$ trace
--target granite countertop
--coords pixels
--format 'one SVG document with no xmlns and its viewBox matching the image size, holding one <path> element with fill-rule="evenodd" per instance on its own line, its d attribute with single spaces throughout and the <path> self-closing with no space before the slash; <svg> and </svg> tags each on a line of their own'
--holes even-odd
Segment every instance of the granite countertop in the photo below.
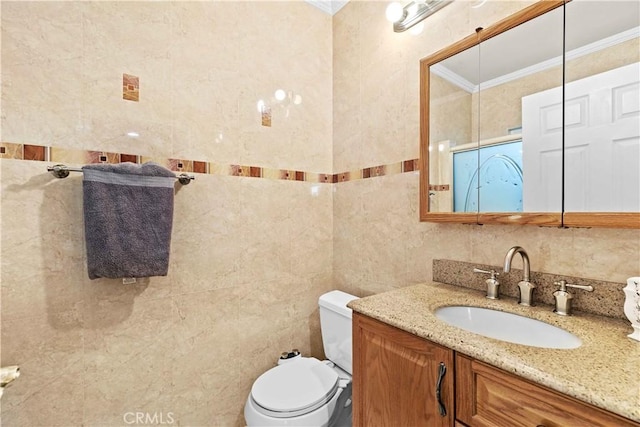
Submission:
<svg viewBox="0 0 640 427">
<path fill-rule="evenodd" d="M 640 422 L 640 343 L 625 336 L 633 331 L 629 323 L 621 320 L 581 313 L 566 317 L 554 314 L 550 306 L 521 307 L 514 299 L 489 300 L 484 297 L 484 293 L 455 286 L 437 283 L 428 283 L 390 291 L 352 301 L 349 305 L 353 310 L 492 365 L 585 402 L 631 419 Z M 451 326 L 435 317 L 434 310 L 440 307 L 453 305 L 485 307 L 526 316 L 560 327 L 578 336 L 583 342 L 578 349 L 547 349 L 514 344 L 482 336 Z"/>
</svg>

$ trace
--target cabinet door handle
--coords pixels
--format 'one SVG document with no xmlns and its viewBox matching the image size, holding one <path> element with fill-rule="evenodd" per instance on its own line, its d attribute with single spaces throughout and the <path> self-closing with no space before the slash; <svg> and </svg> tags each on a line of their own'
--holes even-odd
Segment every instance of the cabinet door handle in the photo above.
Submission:
<svg viewBox="0 0 640 427">
<path fill-rule="evenodd" d="M 436 388 L 436 397 L 438 404 L 439 412 L 442 417 L 445 417 L 447 413 L 443 401 L 442 403 L 441 391 L 441 387 L 444 376 L 446 372 L 446 366 L 444 362 L 440 362 L 438 378 Z"/>
</svg>

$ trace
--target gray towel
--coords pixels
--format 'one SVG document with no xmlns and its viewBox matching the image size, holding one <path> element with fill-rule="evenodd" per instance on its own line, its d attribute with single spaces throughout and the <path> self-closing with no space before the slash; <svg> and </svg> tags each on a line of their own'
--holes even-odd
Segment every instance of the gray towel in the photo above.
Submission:
<svg viewBox="0 0 640 427">
<path fill-rule="evenodd" d="M 131 163 L 111 164 L 94 164 L 84 166 L 83 193 L 84 216 L 88 271 L 89 279 L 163 276 L 167 276 L 172 226 L 175 174 L 159 165 L 150 162 L 140 165 Z"/>
</svg>

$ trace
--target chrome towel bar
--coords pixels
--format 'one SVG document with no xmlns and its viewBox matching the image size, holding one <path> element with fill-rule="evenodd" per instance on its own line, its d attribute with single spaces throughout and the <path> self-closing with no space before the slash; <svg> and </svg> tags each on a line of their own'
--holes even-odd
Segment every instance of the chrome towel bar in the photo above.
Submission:
<svg viewBox="0 0 640 427">
<path fill-rule="evenodd" d="M 52 175 L 57 178 L 64 178 L 68 177 L 70 172 L 83 172 L 82 168 L 71 167 L 61 164 L 56 165 L 47 167 L 47 171 L 51 172 Z M 188 185 L 191 181 L 191 180 L 195 180 L 195 176 L 184 173 L 182 173 L 175 177 L 177 178 L 180 184 L 184 185 Z"/>
</svg>

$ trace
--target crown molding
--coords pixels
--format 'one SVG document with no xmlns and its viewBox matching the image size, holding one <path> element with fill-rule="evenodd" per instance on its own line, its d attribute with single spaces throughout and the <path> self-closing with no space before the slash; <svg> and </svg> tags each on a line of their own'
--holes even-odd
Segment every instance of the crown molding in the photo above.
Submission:
<svg viewBox="0 0 640 427">
<path fill-rule="evenodd" d="M 309 4 L 315 7 L 332 16 L 348 3 L 349 0 L 304 0 Z"/>
<path fill-rule="evenodd" d="M 441 77 L 454 85 L 459 87 L 467 92 L 472 93 L 476 91 L 478 86 L 467 80 L 458 74 L 443 65 L 438 63 L 433 65 L 429 68 L 432 73 Z"/>
</svg>

